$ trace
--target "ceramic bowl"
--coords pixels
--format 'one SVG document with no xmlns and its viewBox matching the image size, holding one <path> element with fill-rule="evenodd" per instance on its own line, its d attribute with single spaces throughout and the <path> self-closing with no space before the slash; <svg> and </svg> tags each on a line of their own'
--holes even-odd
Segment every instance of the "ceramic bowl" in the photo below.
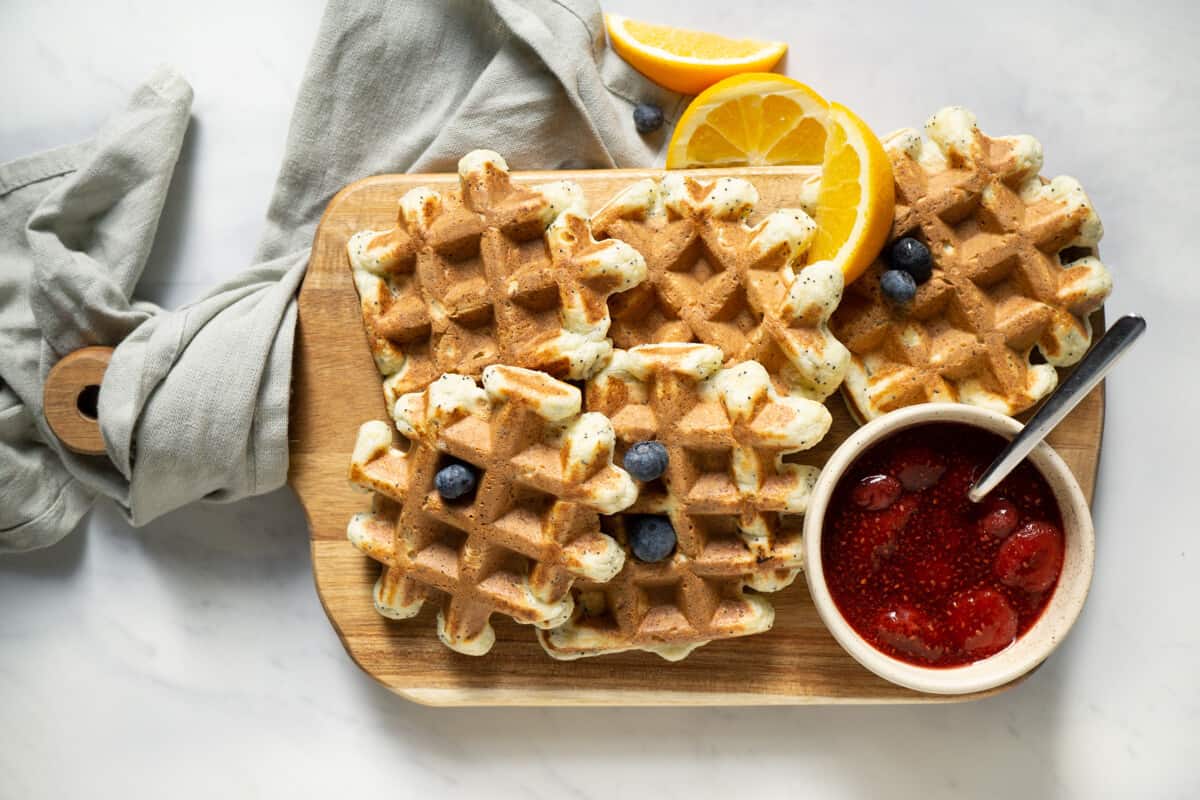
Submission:
<svg viewBox="0 0 1200 800">
<path fill-rule="evenodd" d="M 1038 621 L 1009 647 L 989 657 L 964 666 L 939 668 L 918 666 L 894 658 L 874 648 L 852 628 L 839 611 L 825 582 L 821 551 L 823 522 L 833 490 L 847 468 L 868 448 L 902 430 L 936 422 L 969 424 L 1011 439 L 1022 427 L 1019 422 L 997 413 L 972 406 L 942 403 L 917 405 L 889 413 L 859 428 L 831 456 L 813 489 L 804 527 L 807 584 L 818 613 L 837 641 L 864 667 L 889 681 L 919 691 L 938 694 L 962 694 L 986 690 L 1009 683 L 1036 667 L 1060 644 L 1080 614 L 1090 586 L 1094 563 L 1094 531 L 1087 500 L 1065 461 L 1044 441 L 1027 457 L 1046 479 L 1060 507 L 1065 535 L 1065 553 L 1061 575 L 1048 604 Z"/>
</svg>

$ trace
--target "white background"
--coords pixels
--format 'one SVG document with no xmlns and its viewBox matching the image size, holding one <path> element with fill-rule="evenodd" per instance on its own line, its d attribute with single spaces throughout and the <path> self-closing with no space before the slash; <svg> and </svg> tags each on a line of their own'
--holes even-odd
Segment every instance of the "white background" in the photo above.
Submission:
<svg viewBox="0 0 1200 800">
<path fill-rule="evenodd" d="M 446 791 L 490 797 L 683 797 L 1197 797 L 1200 793 L 1200 590 L 1195 541 L 1200 531 L 1198 302 L 1200 12 L 1192 4 L 980 4 L 989 14 L 975 17 L 972 4 L 751 2 L 612 1 L 608 8 L 657 21 L 788 40 L 787 72 L 854 108 L 879 131 L 919 124 L 935 109 L 954 102 L 975 109 L 986 132 L 1032 132 L 1045 144 L 1047 173 L 1081 177 L 1106 225 L 1103 254 L 1117 280 L 1109 314 L 1137 311 L 1148 317 L 1151 332 L 1109 381 L 1109 409 L 1095 511 L 1099 542 L 1094 591 L 1073 635 L 1024 686 L 996 698 L 961 706 L 746 709 L 437 710 L 412 705 L 381 690 L 346 658 L 314 595 L 304 519 L 290 491 L 231 506 L 194 506 L 135 531 L 103 503 L 74 535 L 52 550 L 0 561 L 0 798 L 284 796 L 436 796 Z M 318 2 L 1 1 L 0 8 L 0 161 L 89 136 L 158 62 L 177 65 L 197 90 L 193 120 L 141 294 L 170 306 L 184 302 L 248 264 L 280 160 L 291 107 L 321 11 Z"/>
</svg>

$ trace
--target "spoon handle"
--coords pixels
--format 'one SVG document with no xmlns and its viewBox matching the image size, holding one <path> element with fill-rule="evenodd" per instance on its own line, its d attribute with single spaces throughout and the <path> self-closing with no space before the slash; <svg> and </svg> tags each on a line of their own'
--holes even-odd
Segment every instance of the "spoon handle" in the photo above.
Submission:
<svg viewBox="0 0 1200 800">
<path fill-rule="evenodd" d="M 1117 320 L 1097 342 L 1082 361 L 985 471 L 968 492 L 971 501 L 979 502 L 1003 480 L 1029 453 L 1104 377 L 1119 359 L 1146 329 L 1146 322 L 1140 315 L 1126 315 Z"/>
</svg>

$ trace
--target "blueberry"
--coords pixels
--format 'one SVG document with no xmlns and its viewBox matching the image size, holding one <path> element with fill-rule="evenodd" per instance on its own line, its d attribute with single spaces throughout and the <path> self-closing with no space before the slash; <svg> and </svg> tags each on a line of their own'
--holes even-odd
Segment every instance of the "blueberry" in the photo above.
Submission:
<svg viewBox="0 0 1200 800">
<path fill-rule="evenodd" d="M 474 490 L 477 482 L 476 474 L 470 466 L 460 463 L 452 463 L 437 471 L 435 478 L 435 486 L 440 496 L 447 500 L 455 500 L 461 498 Z"/>
<path fill-rule="evenodd" d="M 640 481 L 651 481 L 661 477 L 667 468 L 669 459 L 668 452 L 664 445 L 656 441 L 640 441 L 631 446 L 624 456 L 624 467 L 631 476 Z"/>
<path fill-rule="evenodd" d="M 657 130 L 663 125 L 664 117 L 662 110 L 659 106 L 647 103 L 641 103 L 634 108 L 633 115 L 636 130 L 640 134 L 648 134 Z"/>
<path fill-rule="evenodd" d="M 641 561 L 651 563 L 662 561 L 671 555 L 676 545 L 676 534 L 668 517 L 647 515 L 633 518 L 628 530 L 630 546 L 634 556 Z"/>
<path fill-rule="evenodd" d="M 912 237 L 902 237 L 892 245 L 890 256 L 890 264 L 893 269 L 902 270 L 910 274 L 918 285 L 927 281 L 932 273 L 932 261 L 930 252 L 927 246 L 919 240 Z"/>
<path fill-rule="evenodd" d="M 915 296 L 916 290 L 916 283 L 912 275 L 905 271 L 897 269 L 890 269 L 883 273 L 880 280 L 881 289 L 885 297 L 895 303 L 902 305 L 911 302 Z"/>
</svg>

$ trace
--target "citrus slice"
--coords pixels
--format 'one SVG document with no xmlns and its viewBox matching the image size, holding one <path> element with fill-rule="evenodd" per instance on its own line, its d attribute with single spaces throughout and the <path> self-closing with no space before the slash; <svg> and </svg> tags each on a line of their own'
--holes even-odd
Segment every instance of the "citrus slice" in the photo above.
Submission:
<svg viewBox="0 0 1200 800">
<path fill-rule="evenodd" d="M 711 33 L 680 29 L 633 20 L 617 14 L 605 14 L 606 27 L 614 50 L 632 66 L 655 82 L 676 92 L 694 94 L 723 79 L 739 73 L 768 70 L 778 62 L 788 48 L 785 43 L 743 39 L 733 39 Z"/>
<path fill-rule="evenodd" d="M 788 77 L 771 73 L 749 73 L 728 78 L 712 86 L 695 98 L 678 121 L 668 148 L 666 166 L 671 169 L 705 166 L 820 164 L 824 158 L 828 103 L 812 89 Z"/>
<path fill-rule="evenodd" d="M 894 209 L 894 184 L 890 161 L 880 142 L 867 125 L 848 109 L 836 103 L 830 103 L 828 119 L 828 135 L 825 147 L 821 180 L 814 216 L 817 232 L 808 254 L 808 263 L 828 259 L 840 265 L 847 284 L 859 277 L 879 254 L 890 232 Z"/>
</svg>

